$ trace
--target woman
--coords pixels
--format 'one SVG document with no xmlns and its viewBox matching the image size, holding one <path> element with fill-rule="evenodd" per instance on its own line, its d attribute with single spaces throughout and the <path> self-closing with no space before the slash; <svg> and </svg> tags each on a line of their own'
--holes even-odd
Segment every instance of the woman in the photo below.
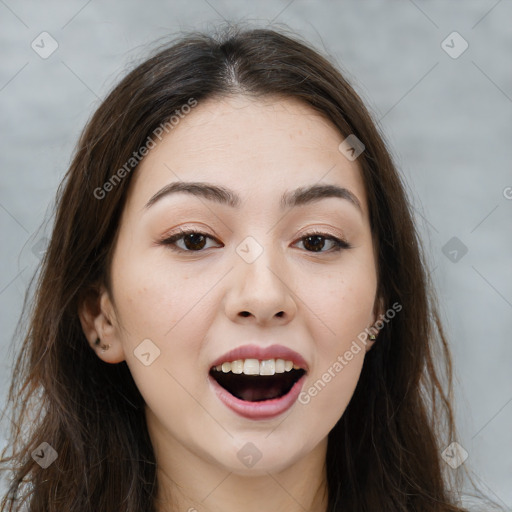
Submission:
<svg viewBox="0 0 512 512">
<path fill-rule="evenodd" d="M 450 469 L 440 454 L 456 438 L 448 389 L 443 389 L 437 363 L 440 358 L 449 381 L 451 374 L 449 352 L 430 287 L 406 196 L 387 149 L 358 95 L 325 58 L 297 39 L 271 30 L 230 29 L 217 38 L 193 33 L 160 50 L 125 77 L 100 106 L 82 133 L 73 161 L 59 192 L 55 226 L 43 263 L 29 328 L 15 369 L 10 394 L 18 424 L 30 429 L 26 438 L 13 429 L 12 452 L 3 464 L 13 463 L 14 478 L 1 510 L 14 510 L 29 493 L 30 511 L 146 511 L 203 510 L 420 511 L 463 511 L 447 482 L 448 472 L 459 474 L 464 468 Z"/>
</svg>

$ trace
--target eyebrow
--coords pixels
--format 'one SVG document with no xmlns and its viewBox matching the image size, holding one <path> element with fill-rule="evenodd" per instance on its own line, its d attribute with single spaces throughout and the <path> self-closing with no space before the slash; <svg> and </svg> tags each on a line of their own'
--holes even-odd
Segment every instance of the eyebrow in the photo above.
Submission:
<svg viewBox="0 0 512 512">
<path fill-rule="evenodd" d="M 199 197 L 235 208 L 239 208 L 241 204 L 241 199 L 236 192 L 221 186 L 203 182 L 188 182 L 181 181 L 171 183 L 165 186 L 153 195 L 145 205 L 145 209 L 148 209 L 161 199 L 170 195 L 180 193 L 186 193 L 194 196 Z M 357 208 L 362 214 L 362 207 L 357 197 L 349 190 L 343 187 L 328 184 L 320 185 L 315 185 L 300 187 L 292 191 L 285 192 L 282 196 L 280 202 L 281 210 L 289 207 L 304 206 L 326 198 L 338 198 L 347 200 Z"/>
</svg>

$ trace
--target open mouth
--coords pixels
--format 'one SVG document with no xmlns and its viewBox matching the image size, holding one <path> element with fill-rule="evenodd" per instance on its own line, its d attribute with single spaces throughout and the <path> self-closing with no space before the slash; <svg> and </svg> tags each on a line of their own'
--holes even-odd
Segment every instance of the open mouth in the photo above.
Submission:
<svg viewBox="0 0 512 512">
<path fill-rule="evenodd" d="M 289 393 L 293 386 L 305 373 L 304 369 L 295 369 L 281 373 L 276 373 L 273 375 L 247 375 L 243 373 L 236 374 L 230 371 L 226 373 L 218 370 L 214 367 L 209 372 L 218 384 L 232 395 L 239 399 L 250 402 L 256 402 L 280 398 Z"/>
</svg>

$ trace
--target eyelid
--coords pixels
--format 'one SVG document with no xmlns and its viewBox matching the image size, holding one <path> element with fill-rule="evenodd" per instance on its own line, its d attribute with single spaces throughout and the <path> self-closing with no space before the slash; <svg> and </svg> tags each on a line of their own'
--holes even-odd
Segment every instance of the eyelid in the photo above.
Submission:
<svg viewBox="0 0 512 512">
<path fill-rule="evenodd" d="M 348 241 L 342 232 L 338 230 L 334 233 L 328 231 L 334 228 L 324 227 L 305 227 L 298 233 L 296 240 L 307 236 L 318 235 L 337 238 L 347 243 Z M 185 235 L 191 232 L 208 236 L 219 242 L 219 240 L 206 229 L 208 228 L 196 227 L 184 227 L 180 226 L 174 230 L 167 231 L 160 239 L 164 240 L 179 233 Z"/>
<path fill-rule="evenodd" d="M 300 235 L 293 244 L 294 245 L 298 243 L 303 241 L 303 239 L 314 236 L 319 236 L 323 238 L 328 241 L 333 241 L 334 247 L 329 250 L 325 251 L 304 251 L 309 255 L 313 255 L 317 254 L 322 255 L 330 255 L 338 253 L 343 250 L 351 249 L 353 246 L 346 240 L 344 236 L 340 236 L 331 234 L 325 231 L 316 229 L 312 229 Z"/>
<path fill-rule="evenodd" d="M 316 236 L 314 235 L 322 236 L 328 238 L 336 238 L 345 243 L 350 244 L 345 236 L 340 230 L 336 230 L 336 233 L 333 233 L 333 228 L 323 227 L 306 227 L 298 235 L 297 240 L 309 236 Z"/>
<path fill-rule="evenodd" d="M 294 246 L 308 237 L 319 236 L 335 245 L 328 250 L 324 251 L 308 251 L 302 248 L 301 250 L 308 254 L 330 255 L 338 253 L 343 250 L 351 249 L 353 246 L 347 241 L 343 235 L 335 235 L 317 227 L 315 228 L 305 228 L 304 232 L 297 237 L 293 243 Z M 177 246 L 176 243 L 181 240 L 187 235 L 192 233 L 203 236 L 214 241 L 222 246 L 225 245 L 209 233 L 196 228 L 189 227 L 185 228 L 179 227 L 177 231 L 165 234 L 161 240 L 157 244 L 167 246 L 172 250 L 179 253 L 187 253 L 191 254 L 196 253 L 198 254 L 206 252 L 213 247 L 204 248 L 196 251 L 183 249 Z"/>
<path fill-rule="evenodd" d="M 224 244 L 218 240 L 215 236 L 204 230 L 197 228 L 185 228 L 179 227 L 176 231 L 166 232 L 157 242 L 157 244 L 170 246 L 174 250 L 181 252 L 195 252 L 199 253 L 201 252 L 205 252 L 205 250 L 197 251 L 186 251 L 176 246 L 175 243 L 180 240 L 185 236 L 189 234 L 198 234 L 210 239 L 223 246 Z"/>
</svg>

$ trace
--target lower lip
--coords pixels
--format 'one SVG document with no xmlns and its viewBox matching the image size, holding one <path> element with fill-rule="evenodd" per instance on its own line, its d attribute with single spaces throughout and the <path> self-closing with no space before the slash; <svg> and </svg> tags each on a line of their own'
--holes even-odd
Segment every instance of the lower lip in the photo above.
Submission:
<svg viewBox="0 0 512 512">
<path fill-rule="evenodd" d="M 296 401 L 302 389 L 305 378 L 305 373 L 295 383 L 288 393 L 282 397 L 269 400 L 253 402 L 242 400 L 234 396 L 217 383 L 215 379 L 209 375 L 209 381 L 213 387 L 215 392 L 218 397 L 226 406 L 239 415 L 246 418 L 255 420 L 262 419 L 268 419 L 276 417 L 290 409 Z"/>
</svg>

